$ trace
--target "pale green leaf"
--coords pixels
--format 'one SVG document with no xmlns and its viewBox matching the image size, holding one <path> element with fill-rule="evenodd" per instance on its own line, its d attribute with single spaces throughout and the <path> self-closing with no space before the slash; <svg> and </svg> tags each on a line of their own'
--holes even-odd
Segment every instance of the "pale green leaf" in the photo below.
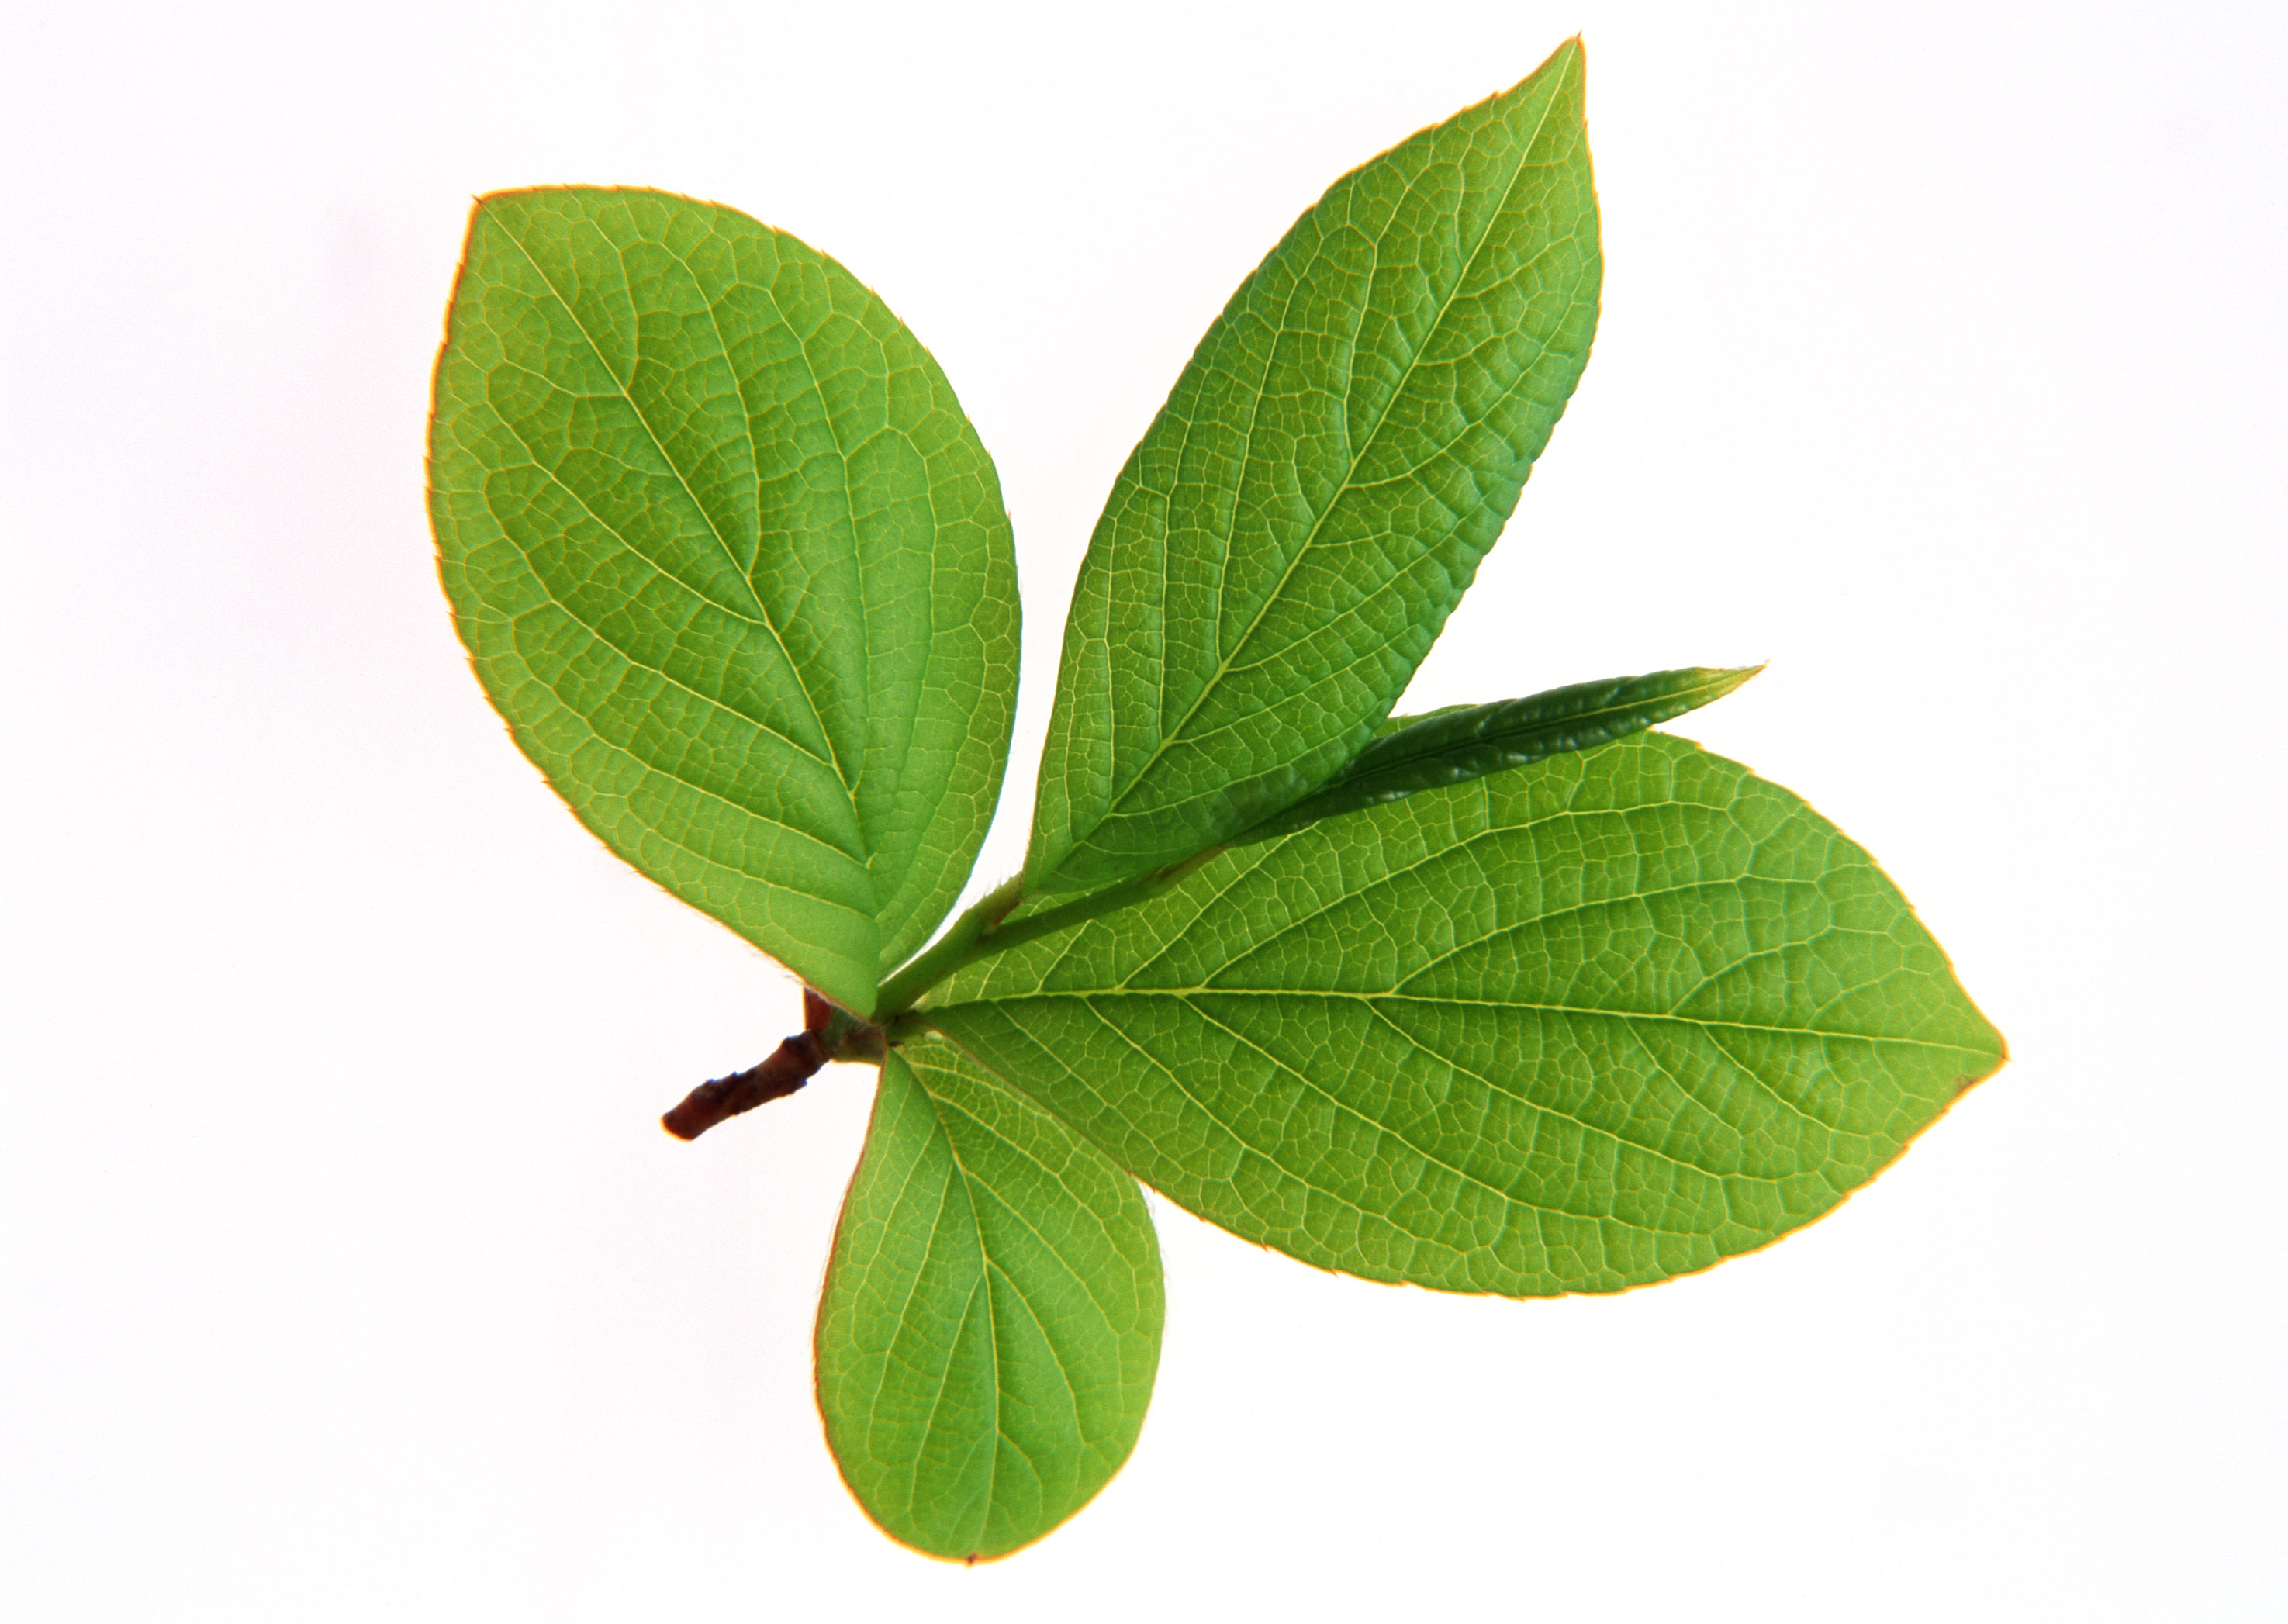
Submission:
<svg viewBox="0 0 2288 1624">
<path fill-rule="evenodd" d="M 863 1153 L 837 1231 L 817 1326 L 817 1388 L 829 1440 L 846 1481 L 875 1521 L 896 1539 L 935 1556 L 961 1559 L 1002 1556 L 1042 1536 L 1082 1508 L 1117 1470 L 1137 1442 L 1156 1370 L 1164 1306 L 1156 1240 L 1137 1184 L 1058 1121 L 938 1040 L 924 1034 L 887 1055 Z"/>
<path fill-rule="evenodd" d="M 1394 717 L 1343 771 L 1319 790 L 1237 839 L 1244 844 L 1290 831 L 1311 821 L 1530 763 L 1559 752 L 1589 748 L 1676 717 L 1731 693 L 1762 668 L 1687 668 L 1561 687 L 1522 698 L 1444 709 L 1417 717 Z"/>
<path fill-rule="evenodd" d="M 1583 120 L 1583 52 L 1571 41 L 1521 84 L 1412 138 L 1338 181 L 1269 253 L 1214 322 L 1116 481 L 1076 580 L 1039 784 L 1026 879 L 1029 891 L 1091 887 L 1180 860 L 1247 829 L 1315 788 L 1349 761 L 1388 712 L 1498 535 L 1585 362 L 1595 325 L 1601 273 L 1597 214 Z"/>
<path fill-rule="evenodd" d="M 436 373 L 430 502 L 445 587 L 479 677 L 522 749 L 580 819 L 620 856 L 863 1016 L 879 975 L 926 939 L 964 884 L 998 796 L 1014 701 L 1018 617 L 1013 555 L 994 467 L 933 360 L 883 303 L 832 259 L 732 210 L 657 192 L 554 189 L 492 194 L 476 207 Z"/>
<path fill-rule="evenodd" d="M 1794 796 L 1685 741 L 1647 733 L 1316 822 L 1283 837 L 1224 852 L 1156 897 L 981 961 L 933 991 L 915 1016 L 1065 1119 L 1146 1182 L 1204 1217 L 1313 1264 L 1382 1280 L 1519 1295 L 1617 1290 L 1706 1267 L 1815 1219 L 1882 1168 L 2006 1052 L 1909 905 L 1869 856 Z"/>
</svg>

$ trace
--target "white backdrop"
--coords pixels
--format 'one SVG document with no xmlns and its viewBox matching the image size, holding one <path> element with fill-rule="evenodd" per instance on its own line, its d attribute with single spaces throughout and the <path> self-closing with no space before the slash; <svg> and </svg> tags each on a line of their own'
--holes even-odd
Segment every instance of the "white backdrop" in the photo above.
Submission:
<svg viewBox="0 0 2288 1624">
<path fill-rule="evenodd" d="M 0 35 L 0 459 L 6 858 L 0 1102 L 0 1614 L 29 1620 L 986 1619 L 2232 1620 L 2282 1617 L 2284 1393 L 2282 700 L 2288 30 L 2279 6 L 1457 4 L 48 6 L 12 0 Z M 420 489 L 427 379 L 471 194 L 546 181 L 647 184 L 720 199 L 806 237 L 871 281 L 940 357 L 1001 468 L 1029 606 L 1022 727 L 987 880 L 1015 865 L 1069 585 L 1108 481 L 1229 289 L 1338 172 L 1528 71 L 1576 28 L 1585 31 L 1609 276 L 1595 359 L 1509 530 L 1412 691 L 1410 709 L 1670 665 L 1771 661 L 1766 676 L 1679 729 L 1799 790 L 1886 861 L 2019 1057 L 1837 1216 L 1760 1255 L 1622 1299 L 1471 1301 L 1318 1275 L 1158 1205 L 1171 1308 L 1159 1394 L 1133 1463 L 1075 1524 L 1010 1562 L 965 1573 L 883 1541 L 838 1485 L 810 1404 L 809 1316 L 870 1092 L 854 1068 L 687 1147 L 653 1122 L 692 1082 L 756 1060 L 798 1020 L 785 974 L 608 858 L 514 752 L 467 671 L 436 587 Z"/>
</svg>

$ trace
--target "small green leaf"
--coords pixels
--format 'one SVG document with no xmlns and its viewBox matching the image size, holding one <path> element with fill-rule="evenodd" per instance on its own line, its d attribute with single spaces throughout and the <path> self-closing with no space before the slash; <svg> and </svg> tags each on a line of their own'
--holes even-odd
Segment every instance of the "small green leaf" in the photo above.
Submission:
<svg viewBox="0 0 2288 1624">
<path fill-rule="evenodd" d="M 1595 325 L 1601 264 L 1583 107 L 1584 66 L 1578 41 L 1565 44 L 1522 83 L 1412 138 L 1342 178 L 1292 226 L 1219 315 L 1116 481 L 1074 587 L 1025 873 L 1028 891 L 1091 888 L 1180 860 L 1245 830 L 1316 788 L 1349 761 L 1388 712 L 1501 531 L 1585 363 Z"/>
<path fill-rule="evenodd" d="M 1565 686 L 1523 698 L 1444 709 L 1418 717 L 1393 718 L 1346 769 L 1323 788 L 1237 839 L 1244 844 L 1290 831 L 1312 821 L 1537 761 L 1558 752 L 1582 749 L 1637 732 L 1724 697 L 1763 668 L 1683 669 Z"/>
<path fill-rule="evenodd" d="M 1013 551 L 993 466 L 936 363 L 884 304 L 832 259 L 732 210 L 655 192 L 566 188 L 496 194 L 476 206 L 436 372 L 430 506 L 444 584 L 479 677 L 520 745 L 583 822 L 624 859 L 862 1016 L 871 1011 L 876 979 L 927 938 L 964 884 L 997 798 L 1013 713 L 1018 618 Z"/>
<path fill-rule="evenodd" d="M 1377 805 L 1216 857 L 1163 893 L 971 965 L 933 992 L 914 1017 L 1043 1103 L 1155 1188 L 1205 1218 L 1312 1264 L 1378 1279 L 1521 1296 L 1617 1290 L 1701 1269 L 1815 1219 L 1886 1166 L 1962 1092 L 2003 1063 L 2005 1044 L 1958 986 L 1945 955 L 1874 860 L 1791 793 L 1681 739 L 1645 733 Z"/>
<path fill-rule="evenodd" d="M 837 1231 L 817 1327 L 817 1390 L 830 1444 L 848 1486 L 883 1530 L 914 1548 L 946 1558 L 997 1557 L 1040 1538 L 1081 1509 L 1124 1463 L 1139 1437 L 1156 1369 L 1164 1309 L 1156 1240 L 1137 1184 L 1054 1118 L 940 1041 L 924 1034 L 887 1055 L 864 1150 Z"/>
</svg>

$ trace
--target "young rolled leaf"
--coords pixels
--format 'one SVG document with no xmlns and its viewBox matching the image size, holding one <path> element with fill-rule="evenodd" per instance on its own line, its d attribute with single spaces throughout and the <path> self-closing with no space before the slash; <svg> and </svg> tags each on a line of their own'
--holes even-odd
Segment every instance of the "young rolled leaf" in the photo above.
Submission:
<svg viewBox="0 0 2288 1624">
<path fill-rule="evenodd" d="M 1517 86 L 1424 131 L 1342 178 L 1295 224 L 1219 315 L 1117 479 L 1074 587 L 1025 873 L 1028 891 L 1090 888 L 1178 860 L 1240 833 L 1307 794 L 1347 763 L 1388 712 L 1498 535 L 1585 362 L 1595 325 L 1601 264 L 1583 107 L 1584 66 L 1577 40 Z"/>
<path fill-rule="evenodd" d="M 1422 789 L 1453 784 L 1625 736 L 1722 698 L 1762 669 L 1751 668 L 1688 668 L 1566 686 L 1529 696 L 1474 706 L 1454 706 L 1419 717 L 1394 718 L 1336 778 L 1309 796 L 1239 837 L 1237 844 L 1252 843 L 1326 817 L 1407 796 Z"/>
<path fill-rule="evenodd" d="M 479 677 L 520 747 L 573 810 L 611 849 L 677 896 L 716 917 L 856 1014 L 870 1014 L 878 977 L 929 936 L 964 884 L 999 793 L 1015 696 L 1018 617 L 1013 553 L 994 467 L 934 360 L 884 304 L 831 258 L 733 210 L 655 192 L 567 188 L 494 194 L 475 208 L 435 377 L 430 501 L 443 582 Z"/>
<path fill-rule="evenodd" d="M 1962 1092 L 2003 1063 L 2004 1042 L 1963 994 L 1942 952 L 1871 858 L 1792 794 L 1682 740 L 1648 733 L 1376 805 L 1220 855 L 1152 899 L 980 962 L 935 990 L 914 1016 L 1032 1095 L 1155 1188 L 1207 1219 L 1309 1263 L 1377 1279 L 1521 1296 L 1619 1290 L 1701 1269 L 1815 1219 L 1887 1164 Z"/>
<path fill-rule="evenodd" d="M 816 1331 L 818 1397 L 830 1446 L 846 1483 L 878 1525 L 898 1540 L 939 1557 L 1001 1557 L 1044 1535 L 1086 1504 L 1128 1457 L 1140 1432 L 1156 1369 L 1164 1308 L 1156 1240 L 1136 1182 L 1054 1118 L 942 1042 L 926 1034 L 887 1055 L 862 1160 L 838 1227 Z"/>
<path fill-rule="evenodd" d="M 1387 718 L 1353 764 L 1316 793 L 1225 844 L 1240 846 L 1285 834 L 1315 820 L 1521 765 L 1559 752 L 1589 748 L 1687 712 L 1729 693 L 1763 668 L 1692 668 L 1570 685 L 1525 698 Z M 882 986 L 880 1009 L 892 1017 L 963 963 L 1136 902 L 1164 889 L 1223 849 L 1219 845 L 1176 864 L 1080 895 L 1022 897 L 991 920 L 989 930 L 958 926 Z"/>
</svg>

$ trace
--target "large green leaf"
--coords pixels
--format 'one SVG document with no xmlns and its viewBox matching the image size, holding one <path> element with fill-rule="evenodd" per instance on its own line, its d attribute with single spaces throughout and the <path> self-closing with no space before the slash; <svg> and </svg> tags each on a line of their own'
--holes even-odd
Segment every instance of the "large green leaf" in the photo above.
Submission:
<svg viewBox="0 0 2288 1624">
<path fill-rule="evenodd" d="M 863 1155 L 838 1228 L 817 1327 L 818 1395 L 830 1444 L 846 1480 L 873 1518 L 894 1537 L 937 1557 L 999 1557 L 1042 1536 L 1086 1504 L 1125 1460 L 1138 1438 L 1156 1369 L 1164 1307 L 1156 1240 L 1137 1184 L 1055 1119 L 938 1040 L 924 1035 L 887 1055 Z"/>
<path fill-rule="evenodd" d="M 1616 1290 L 1688 1272 L 1763 1244 L 1823 1213 L 1882 1168 L 2006 1052 L 1900 893 L 1866 853 L 1789 792 L 1684 741 L 1644 733 L 1316 822 L 1284 837 L 1227 852 L 1152 899 L 981 961 L 934 991 L 914 1016 L 1040 1100 L 1157 1190 L 1215 1223 L 1315 1264 L 1384 1280 L 1521 1295 Z"/>
<path fill-rule="evenodd" d="M 1601 265 L 1583 107 L 1583 52 L 1573 41 L 1517 86 L 1412 138 L 1338 181 L 1252 272 L 1211 328 L 1116 482 L 1076 579 L 1040 780 L 1026 877 L 1029 891 L 1094 886 L 1180 860 L 1252 826 L 1310 791 L 1348 761 L 1390 709 L 1500 532 L 1585 362 L 1594 329 Z"/>
<path fill-rule="evenodd" d="M 937 364 L 884 304 L 830 258 L 730 209 L 654 192 L 557 188 L 489 195 L 475 210 L 436 375 L 430 500 L 444 584 L 479 677 L 521 748 L 585 824 L 621 856 L 860 1014 L 870 1012 L 877 978 L 928 936 L 964 884 L 998 796 L 1014 701 L 1018 616 L 1013 554 L 994 468 Z"/>
</svg>

